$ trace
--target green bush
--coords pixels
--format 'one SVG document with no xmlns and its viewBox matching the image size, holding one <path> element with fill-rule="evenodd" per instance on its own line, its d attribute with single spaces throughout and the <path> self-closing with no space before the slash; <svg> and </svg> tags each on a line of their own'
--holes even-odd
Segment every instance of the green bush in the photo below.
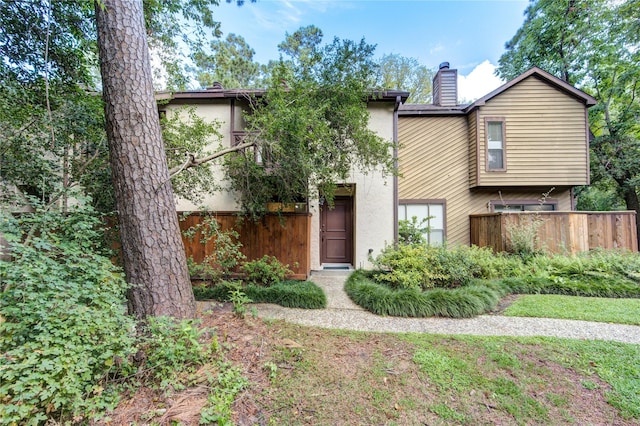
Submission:
<svg viewBox="0 0 640 426">
<path fill-rule="evenodd" d="M 262 258 L 244 262 L 240 268 L 245 275 L 245 279 L 247 283 L 262 286 L 271 286 L 284 280 L 286 276 L 293 273 L 288 267 L 288 265 L 284 265 L 274 256 L 264 255 Z"/>
<path fill-rule="evenodd" d="M 239 288 L 255 303 L 272 303 L 291 308 L 314 309 L 320 309 L 325 308 L 327 303 L 326 296 L 322 289 L 312 282 L 308 281 L 292 281 L 284 281 L 268 287 L 258 286 L 250 284 L 243 287 L 240 282 L 224 282 L 218 285 L 214 285 L 209 287 L 199 286 L 194 287 L 194 294 L 197 300 L 203 300 L 212 299 L 227 302 L 231 302 L 231 293 Z"/>
<path fill-rule="evenodd" d="M 423 218 L 419 223 L 416 216 L 412 216 L 410 220 L 400 220 L 398 230 L 398 239 L 401 244 L 414 244 L 423 245 L 427 243 L 424 234 L 430 231 L 428 224 L 430 218 Z"/>
<path fill-rule="evenodd" d="M 373 277 L 376 281 L 395 289 L 405 289 L 424 290 L 434 288 L 452 288 L 468 284 L 475 275 L 479 275 L 480 269 L 462 249 L 449 250 L 443 246 L 434 246 L 399 244 L 395 246 L 387 246 L 374 261 L 377 270 Z"/>
<path fill-rule="evenodd" d="M 134 351 L 134 323 L 125 314 L 125 294 L 127 286 L 119 271 L 114 267 L 102 246 L 103 235 L 98 226 L 100 222 L 91 211 L 80 208 L 66 215 L 47 212 L 23 215 L 18 218 L 0 214 L 0 230 L 9 242 L 13 261 L 0 261 L 0 281 L 4 284 L 0 296 L 0 354 L 0 424 L 42 424 L 48 419 L 80 421 L 98 417 L 106 409 L 113 406 L 118 399 L 113 380 L 134 370 L 127 357 Z"/>
<path fill-rule="evenodd" d="M 599 279 L 594 279 L 587 276 L 577 279 L 570 279 L 559 276 L 543 277 L 527 277 L 505 278 L 500 281 L 510 288 L 512 293 L 523 294 L 556 294 L 589 297 L 622 298 L 640 298 L 640 284 L 621 278 L 609 277 L 605 280 Z"/>
<path fill-rule="evenodd" d="M 205 216 L 201 222 L 182 232 L 184 236 L 192 242 L 194 238 L 199 237 L 199 241 L 203 246 L 212 242 L 214 249 L 201 263 L 196 263 L 191 256 L 188 260 L 188 264 L 190 276 L 208 279 L 212 280 L 216 282 L 226 280 L 235 272 L 237 267 L 244 261 L 246 257 L 241 251 L 242 244 L 239 241 L 239 236 L 238 232 L 232 229 L 223 231 L 220 227 L 220 225 L 214 216 Z"/>
<path fill-rule="evenodd" d="M 345 290 L 354 303 L 369 311 L 378 315 L 383 315 L 407 317 L 424 317 L 437 316 L 457 318 L 466 318 L 485 313 L 493 309 L 497 303 L 507 292 L 507 287 L 499 282 L 490 282 L 476 281 L 466 286 L 453 289 L 445 289 L 439 288 L 422 291 L 414 288 L 406 289 L 392 289 L 387 286 L 376 283 L 371 278 L 374 274 L 356 270 L 346 281 Z"/>
<path fill-rule="evenodd" d="M 194 371 L 207 360 L 208 351 L 199 340 L 204 332 L 198 327 L 199 322 L 192 320 L 185 320 L 179 321 L 170 317 L 148 317 L 146 324 L 146 331 L 141 339 L 139 348 L 144 354 L 144 366 L 141 371 L 145 374 L 150 374 L 152 381 L 158 382 L 161 388 L 171 385 L 176 389 L 180 384 L 179 377 L 181 373 Z"/>
</svg>

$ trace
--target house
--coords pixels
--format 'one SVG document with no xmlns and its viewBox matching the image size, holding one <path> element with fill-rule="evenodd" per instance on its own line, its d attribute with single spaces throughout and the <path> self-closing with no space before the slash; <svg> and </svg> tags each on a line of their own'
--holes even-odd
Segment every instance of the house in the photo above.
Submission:
<svg viewBox="0 0 640 426">
<path fill-rule="evenodd" d="M 430 218 L 428 238 L 431 243 L 470 244 L 470 214 L 504 211 L 553 210 L 575 210 L 573 187 L 590 183 L 587 108 L 596 104 L 594 98 L 538 68 L 533 68 L 471 104 L 457 104 L 457 71 L 444 62 L 433 79 L 433 104 L 403 105 L 399 108 L 399 167 L 401 176 L 398 183 L 399 200 L 398 209 L 399 219 Z"/>
<path fill-rule="evenodd" d="M 309 216 L 307 253 L 299 253 L 299 257 L 308 257 L 308 270 L 298 271 L 305 275 L 312 270 L 369 267 L 369 254 L 379 253 L 387 244 L 394 241 L 397 232 L 396 205 L 397 195 L 395 178 L 376 172 L 363 173 L 354 168 L 348 181 L 341 182 L 335 197 L 333 210 L 319 199 L 308 200 L 306 204 L 296 206 L 296 214 Z M 221 123 L 220 132 L 223 136 L 222 147 L 231 147 L 243 139 L 245 126 L 243 113 L 249 111 L 251 100 L 264 94 L 262 90 L 226 90 L 218 84 L 211 88 L 204 90 L 158 94 L 157 98 L 162 101 L 159 108 L 167 114 L 172 114 L 185 105 L 194 106 L 197 114 L 211 121 L 216 120 Z M 386 140 L 397 141 L 398 108 L 407 98 L 410 93 L 401 91 L 384 91 L 370 97 L 367 103 L 370 116 L 369 127 Z M 220 191 L 203 202 L 207 209 L 216 212 L 235 212 L 240 210 L 233 193 Z M 193 211 L 201 208 L 185 200 L 177 200 L 177 211 Z M 220 183 L 224 175 L 219 171 Z M 293 257 L 292 263 L 299 261 Z"/>
</svg>

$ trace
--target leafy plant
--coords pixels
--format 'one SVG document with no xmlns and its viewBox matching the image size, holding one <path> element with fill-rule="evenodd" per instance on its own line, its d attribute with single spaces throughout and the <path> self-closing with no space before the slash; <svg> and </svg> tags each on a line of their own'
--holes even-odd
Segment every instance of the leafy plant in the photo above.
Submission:
<svg viewBox="0 0 640 426">
<path fill-rule="evenodd" d="M 247 310 L 247 304 L 251 303 L 252 301 L 241 288 L 237 288 L 231 291 L 229 298 L 233 305 L 233 310 L 236 315 L 241 318 L 244 318 Z"/>
<path fill-rule="evenodd" d="M 286 276 L 293 273 L 288 267 L 288 265 L 284 265 L 274 256 L 264 255 L 262 258 L 250 261 L 244 262 L 240 268 L 242 272 L 246 274 L 246 282 L 257 285 L 270 286 L 275 284 L 284 280 Z"/>
<path fill-rule="evenodd" d="M 119 271 L 104 253 L 98 217 L 88 208 L 78 206 L 66 215 L 45 210 L 15 218 L 0 213 L 0 231 L 8 241 L 12 262 L 0 261 L 0 281 L 4 284 L 0 296 L 0 351 L 3 355 L 0 359 L 0 424 L 39 424 L 50 418 L 80 420 L 99 417 L 103 411 L 115 404 L 118 397 L 113 379 L 129 374 L 134 369 L 127 359 L 134 350 L 134 323 L 125 313 L 125 292 L 128 287 Z"/>
<path fill-rule="evenodd" d="M 194 238 L 198 237 L 201 244 L 205 245 L 209 244 L 213 244 L 213 251 L 199 264 L 190 259 L 188 263 L 192 276 L 197 276 L 210 279 L 215 282 L 228 279 L 246 257 L 241 250 L 242 245 L 238 240 L 239 236 L 238 232 L 232 229 L 226 230 L 222 230 L 220 225 L 216 218 L 208 215 L 202 221 L 182 232 L 184 236 L 192 241 Z"/>
<path fill-rule="evenodd" d="M 327 301 L 326 296 L 322 289 L 315 284 L 309 281 L 284 281 L 269 287 L 251 285 L 247 285 L 241 288 L 251 300 L 256 303 L 273 303 L 286 307 L 306 309 L 322 309 L 326 307 Z M 194 294 L 197 300 L 201 300 L 214 299 L 222 301 L 231 301 L 231 296 L 232 292 L 241 287 L 237 282 L 229 282 L 225 281 L 213 286 L 198 286 L 194 287 Z"/>
<path fill-rule="evenodd" d="M 373 260 L 377 270 L 374 279 L 393 288 L 422 290 L 437 287 L 455 287 L 468 284 L 473 277 L 479 272 L 479 268 L 463 250 L 450 250 L 443 246 L 434 246 L 399 244 L 395 246 L 388 246 Z"/>
<path fill-rule="evenodd" d="M 231 407 L 238 393 L 242 391 L 248 384 L 248 380 L 242 376 L 240 371 L 237 367 L 233 367 L 228 363 L 220 363 L 219 367 L 221 371 L 215 379 L 210 382 L 215 388 L 215 392 L 209 392 L 207 400 L 207 404 L 201 411 L 200 424 L 204 424 L 209 425 L 215 423 L 221 426 L 228 425 L 232 425 L 231 412 Z"/>
<path fill-rule="evenodd" d="M 192 320 L 185 320 L 179 321 L 170 317 L 149 317 L 146 324 L 147 328 L 146 333 L 140 340 L 140 349 L 144 354 L 144 367 L 141 374 L 149 374 L 154 380 L 159 382 L 162 389 L 170 385 L 176 387 L 180 386 L 180 374 L 186 372 L 193 372 L 196 367 L 204 363 L 208 354 L 207 349 L 200 341 L 203 331 L 198 326 L 199 322 Z"/>
<path fill-rule="evenodd" d="M 356 271 L 346 280 L 345 291 L 354 302 L 365 309 L 378 315 L 385 315 L 407 317 L 422 317 L 437 316 L 457 318 L 467 318 L 487 312 L 494 308 L 499 300 L 507 293 L 508 288 L 499 282 L 483 281 L 452 289 L 435 288 L 422 291 L 418 289 L 392 289 L 373 280 L 364 271 Z"/>
<path fill-rule="evenodd" d="M 417 244 L 419 245 L 426 244 L 426 240 L 424 234 L 429 232 L 430 228 L 428 225 L 430 217 L 424 218 L 418 222 L 417 216 L 412 216 L 410 220 L 400 220 L 398 230 L 398 240 L 400 244 Z"/>
</svg>

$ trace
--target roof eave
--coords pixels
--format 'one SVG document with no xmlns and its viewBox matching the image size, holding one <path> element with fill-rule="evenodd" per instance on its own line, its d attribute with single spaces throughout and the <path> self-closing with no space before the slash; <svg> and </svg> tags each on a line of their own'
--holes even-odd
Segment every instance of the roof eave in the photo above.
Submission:
<svg viewBox="0 0 640 426">
<path fill-rule="evenodd" d="M 597 103 L 596 99 L 566 82 L 537 67 L 532 68 L 501 86 L 493 91 L 477 100 L 466 108 L 467 113 L 478 107 L 485 105 L 487 101 L 495 97 L 524 80 L 532 76 L 539 78 L 551 85 L 584 103 L 586 107 L 591 107 Z"/>
</svg>

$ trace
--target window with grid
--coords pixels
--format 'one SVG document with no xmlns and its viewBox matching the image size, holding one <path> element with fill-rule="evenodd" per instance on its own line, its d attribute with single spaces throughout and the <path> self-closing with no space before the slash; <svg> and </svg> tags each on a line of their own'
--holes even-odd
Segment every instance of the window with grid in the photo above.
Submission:
<svg viewBox="0 0 640 426">
<path fill-rule="evenodd" d="M 445 215 L 444 203 L 436 203 L 427 202 L 423 203 L 401 203 L 398 207 L 398 216 L 399 220 L 410 220 L 414 215 L 419 223 L 424 219 L 427 219 L 428 231 L 424 233 L 425 238 L 428 243 L 432 245 L 440 245 L 444 243 L 445 237 L 444 228 L 445 220 L 444 213 Z"/>
</svg>

